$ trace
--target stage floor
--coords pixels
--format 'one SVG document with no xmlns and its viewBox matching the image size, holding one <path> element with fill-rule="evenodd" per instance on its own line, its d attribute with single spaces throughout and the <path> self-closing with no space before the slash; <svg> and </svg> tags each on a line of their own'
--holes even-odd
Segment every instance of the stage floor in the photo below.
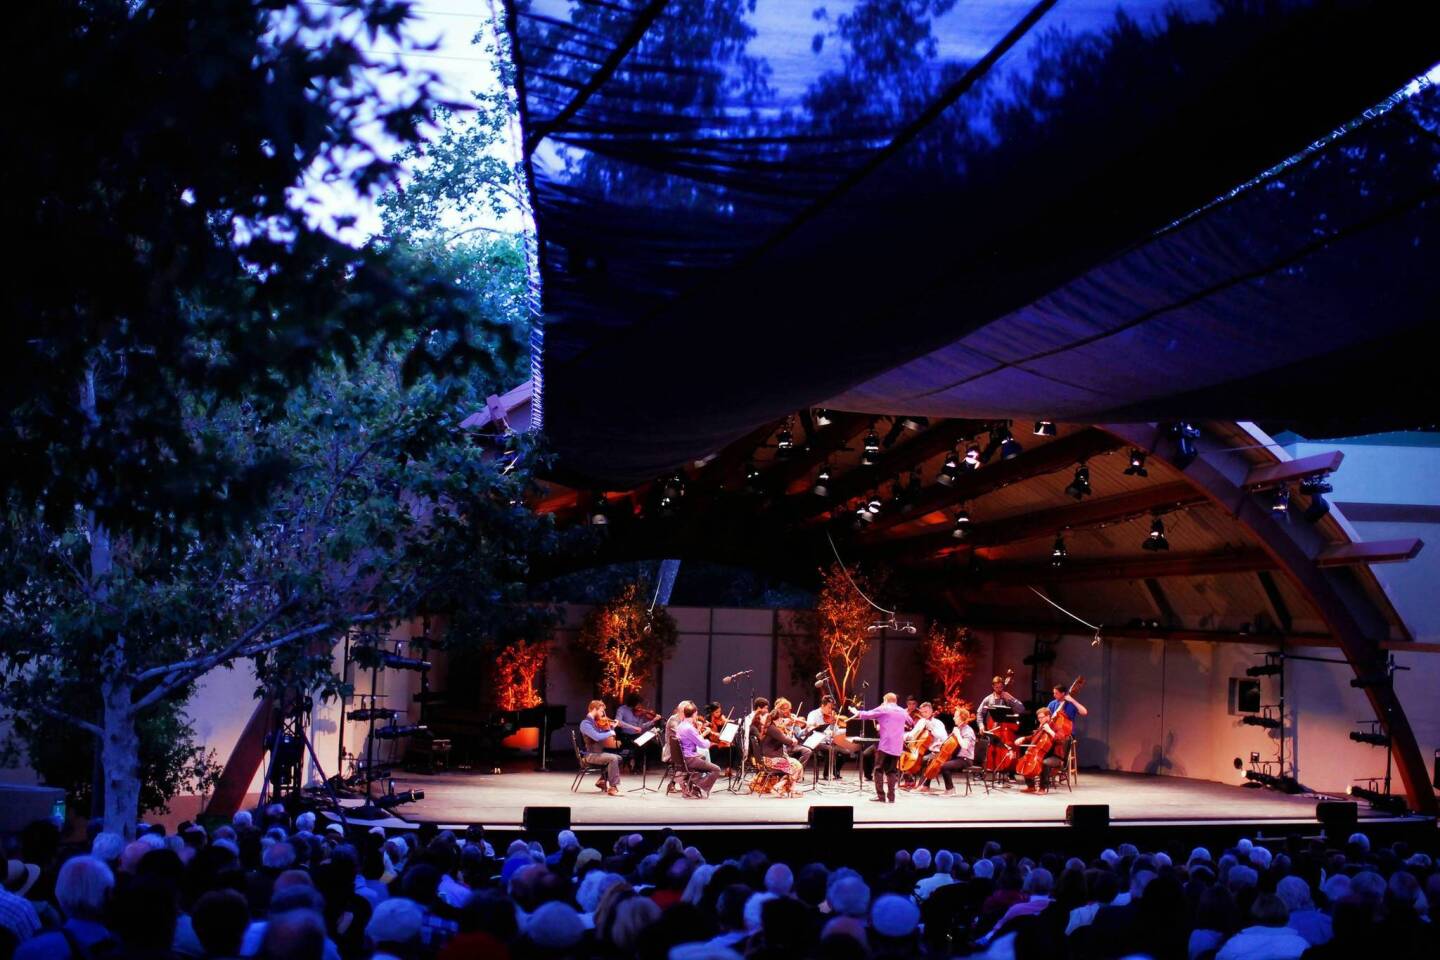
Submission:
<svg viewBox="0 0 1440 960">
<path fill-rule="evenodd" d="M 608 829 L 639 829 L 663 826 L 727 829 L 786 829 L 805 825 L 810 805 L 852 805 L 857 829 L 982 824 L 993 827 L 1052 826 L 1063 823 L 1067 804 L 1109 804 L 1111 822 L 1141 826 L 1155 824 L 1219 824 L 1233 822 L 1315 822 L 1315 795 L 1286 796 L 1275 792 L 1199 780 L 1112 772 L 1082 771 L 1074 792 L 1062 788 L 1042 796 L 1021 793 L 1022 784 L 985 793 L 978 783 L 970 796 L 949 797 L 898 792 L 896 804 L 872 803 L 873 786 L 861 793 L 849 779 L 844 790 L 823 782 L 797 800 L 725 792 L 723 779 L 707 801 L 694 801 L 653 792 L 629 792 L 640 785 L 638 777 L 626 777 L 619 797 L 606 796 L 594 787 L 594 776 L 587 776 L 577 794 L 569 791 L 575 774 L 562 772 L 464 773 L 395 776 L 395 790 L 423 789 L 425 799 L 397 808 L 396 813 L 410 821 L 455 826 L 477 823 L 496 828 L 520 826 L 525 806 L 569 806 L 572 825 Z M 648 784 L 654 788 L 659 778 L 652 774 Z M 1360 816 L 1369 814 L 1362 803 Z"/>
</svg>

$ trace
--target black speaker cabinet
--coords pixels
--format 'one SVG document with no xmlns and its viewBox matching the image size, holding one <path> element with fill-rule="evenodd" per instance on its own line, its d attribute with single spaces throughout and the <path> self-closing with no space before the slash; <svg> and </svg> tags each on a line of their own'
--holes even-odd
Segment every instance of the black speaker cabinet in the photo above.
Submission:
<svg viewBox="0 0 1440 960">
<path fill-rule="evenodd" d="M 843 806 L 810 806 L 808 812 L 808 823 L 811 830 L 835 833 L 850 831 L 853 825 L 853 807 L 845 805 Z"/>
<path fill-rule="evenodd" d="M 1355 830 L 1358 820 L 1358 809 L 1355 801 L 1343 801 L 1323 800 L 1316 803 L 1316 818 L 1322 824 L 1329 839 L 1343 841 Z"/>
<path fill-rule="evenodd" d="M 1073 827 L 1085 830 L 1103 830 L 1108 827 L 1109 819 L 1109 808 L 1107 804 L 1071 804 L 1066 807 L 1065 822 Z"/>
<path fill-rule="evenodd" d="M 523 813 L 523 826 L 526 833 L 554 834 L 571 827 L 570 808 L 566 806 L 525 806 Z"/>
</svg>

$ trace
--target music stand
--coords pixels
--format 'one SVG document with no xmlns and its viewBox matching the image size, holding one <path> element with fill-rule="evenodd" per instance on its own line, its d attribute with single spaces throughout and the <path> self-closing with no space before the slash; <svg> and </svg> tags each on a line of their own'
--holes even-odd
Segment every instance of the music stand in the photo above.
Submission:
<svg viewBox="0 0 1440 960">
<path fill-rule="evenodd" d="M 566 705 L 547 705 L 519 710 L 517 717 L 517 728 L 534 724 L 540 727 L 538 771 L 548 772 L 549 752 L 549 740 L 551 730 L 563 727 L 566 723 Z"/>
<path fill-rule="evenodd" d="M 631 743 L 632 748 L 639 748 L 642 764 L 642 781 L 640 787 L 632 788 L 629 792 L 659 792 L 657 788 L 649 788 L 647 784 L 648 770 L 648 752 L 644 748 L 655 738 L 657 727 L 653 727 L 635 737 Z"/>
</svg>

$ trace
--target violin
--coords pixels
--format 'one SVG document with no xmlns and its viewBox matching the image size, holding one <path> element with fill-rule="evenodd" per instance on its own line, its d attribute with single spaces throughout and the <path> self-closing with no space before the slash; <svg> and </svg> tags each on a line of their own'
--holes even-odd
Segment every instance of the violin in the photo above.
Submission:
<svg viewBox="0 0 1440 960">
<path fill-rule="evenodd" d="M 612 730 L 616 724 L 616 720 L 608 716 L 601 716 L 603 717 L 594 718 L 593 722 L 598 729 L 605 730 Z"/>
<path fill-rule="evenodd" d="M 654 710 L 642 705 L 638 705 L 632 709 L 637 718 L 644 722 L 651 722 L 658 719 L 658 713 Z"/>
</svg>

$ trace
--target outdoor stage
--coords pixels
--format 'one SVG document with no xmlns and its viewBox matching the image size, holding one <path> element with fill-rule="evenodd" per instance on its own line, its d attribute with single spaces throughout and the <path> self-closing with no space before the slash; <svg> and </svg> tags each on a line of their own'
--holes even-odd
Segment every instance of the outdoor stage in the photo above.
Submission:
<svg viewBox="0 0 1440 960">
<path fill-rule="evenodd" d="M 625 777 L 621 797 L 609 797 L 595 788 L 593 775 L 586 776 L 578 793 L 570 793 L 574 772 L 510 772 L 494 776 L 470 773 L 395 776 L 395 790 L 423 789 L 425 799 L 398 807 L 395 813 L 412 822 L 456 826 L 479 823 L 493 829 L 519 827 L 526 806 L 569 806 L 572 826 L 611 831 L 665 827 L 720 830 L 789 829 L 805 826 L 811 805 L 851 805 L 856 829 L 924 828 L 978 826 L 994 829 L 1061 826 L 1069 804 L 1107 804 L 1112 824 L 1134 826 L 1315 824 L 1316 795 L 1288 796 L 1272 791 L 1191 779 L 1083 770 L 1073 793 L 1062 787 L 1043 796 L 1021 793 L 1022 784 L 985 793 L 978 783 L 968 798 L 959 782 L 957 796 L 917 795 L 899 790 L 896 804 L 872 803 L 873 786 L 860 793 L 852 774 L 841 788 L 825 783 L 792 799 L 726 792 L 723 779 L 707 801 L 694 801 L 654 792 L 630 792 L 641 785 L 638 777 Z M 1361 819 L 1372 815 L 1363 803 L 1359 805 Z M 648 786 L 655 787 L 660 778 L 652 772 Z"/>
</svg>

